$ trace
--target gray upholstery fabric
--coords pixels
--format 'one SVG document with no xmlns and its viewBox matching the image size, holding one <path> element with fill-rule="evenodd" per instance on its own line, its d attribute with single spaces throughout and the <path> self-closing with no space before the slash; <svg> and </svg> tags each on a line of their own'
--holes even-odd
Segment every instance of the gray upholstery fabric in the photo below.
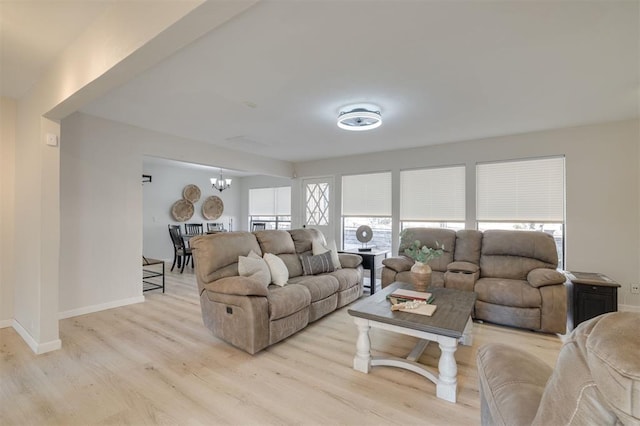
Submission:
<svg viewBox="0 0 640 426">
<path fill-rule="evenodd" d="M 428 263 L 434 271 L 445 272 L 448 264 L 454 261 L 454 253 L 456 245 L 456 231 L 448 229 L 434 228 L 407 228 L 406 233 L 400 243 L 399 254 L 404 255 L 406 247 L 416 240 L 420 241 L 421 245 L 425 245 L 428 247 L 435 248 L 437 242 L 440 247 L 444 245 L 444 254 L 438 258 L 433 260 Z"/>
<path fill-rule="evenodd" d="M 541 305 L 541 299 L 540 290 L 531 286 L 526 280 L 517 280 L 498 278 L 481 278 L 476 283 L 474 289 L 477 294 L 477 299 L 486 302 L 500 305 L 529 308 L 533 307 L 538 309 Z"/>
<path fill-rule="evenodd" d="M 340 263 L 343 268 L 356 268 L 362 264 L 362 257 L 358 255 L 349 253 L 339 253 L 338 255 Z"/>
<path fill-rule="evenodd" d="M 476 230 L 468 230 L 460 230 L 456 232 L 456 244 L 454 258 L 455 262 L 468 262 L 474 264 L 479 265 L 482 244 L 483 232 Z"/>
<path fill-rule="evenodd" d="M 190 243 L 195 261 L 197 280 L 200 294 L 205 289 L 201 283 L 211 282 L 224 277 L 233 276 L 238 275 L 237 268 L 238 256 L 245 256 L 252 250 L 261 256 L 262 254 L 260 247 L 253 234 L 246 232 L 238 232 L 234 233 L 222 233 L 200 236 L 191 238 Z M 225 247 L 225 251 L 220 251 L 218 247 Z"/>
<path fill-rule="evenodd" d="M 336 269 L 333 264 L 331 250 L 326 252 L 318 255 L 300 255 L 299 258 L 302 265 L 303 273 L 305 275 L 312 275 L 335 271 L 334 270 Z"/>
<path fill-rule="evenodd" d="M 615 312 L 596 317 L 579 325 L 565 340 L 554 369 L 550 369 L 534 357 L 516 348 L 498 344 L 490 344 L 479 348 L 477 359 L 483 425 L 532 425 L 536 426 L 557 425 L 640 425 L 640 363 L 638 359 L 640 344 L 637 331 L 640 326 L 640 313 Z"/>
<path fill-rule="evenodd" d="M 339 287 L 338 281 L 335 277 L 327 275 L 320 275 L 316 276 L 301 276 L 289 280 L 289 283 L 302 285 L 308 289 L 311 298 L 310 301 L 313 302 L 324 299 L 334 294 L 338 291 Z"/>
<path fill-rule="evenodd" d="M 409 271 L 415 262 L 410 258 L 404 255 L 400 255 L 395 257 L 386 258 L 382 260 L 383 265 L 391 269 L 396 272 Z"/>
<path fill-rule="evenodd" d="M 541 398 L 548 378 L 552 372 L 552 368 L 540 360 L 521 350 L 515 350 L 507 345 L 498 343 L 483 346 L 479 349 L 476 358 L 482 398 L 484 402 L 481 407 L 482 425 L 520 426 L 529 426 L 536 415 Z"/>
<path fill-rule="evenodd" d="M 211 330 L 215 336 L 251 354 L 255 354 L 269 345 L 269 336 L 268 303 L 266 297 L 250 297 L 224 294 L 205 291 L 200 296 L 204 325 Z"/>
<path fill-rule="evenodd" d="M 312 228 L 304 228 L 302 229 L 296 229 L 288 231 L 294 243 L 296 253 L 301 254 L 312 250 L 313 241 L 319 241 L 322 245 L 326 245 L 326 240 L 322 233 L 316 229 Z"/>
<path fill-rule="evenodd" d="M 436 228 L 413 228 L 411 234 L 425 241 L 450 241 L 445 239 L 455 235 L 455 247 L 452 260 L 444 256 L 440 257 L 446 265 L 438 264 L 435 268 L 433 262 L 432 287 L 444 287 L 477 292 L 475 318 L 506 325 L 553 333 L 564 333 L 566 328 L 567 302 L 567 292 L 564 275 L 557 271 L 557 253 L 555 243 L 552 236 L 543 232 L 490 230 L 483 232 L 472 230 L 453 231 Z M 383 259 L 382 288 L 395 281 L 412 282 L 410 269 L 414 262 L 404 255 Z M 405 248 L 401 244 L 400 253 Z"/>
<path fill-rule="evenodd" d="M 276 255 L 285 254 L 295 254 L 296 252 L 294 243 L 289 232 L 282 230 L 262 230 L 254 233 L 261 248 L 263 253 L 271 253 Z"/>
<path fill-rule="evenodd" d="M 270 285 L 267 297 L 269 309 L 269 319 L 274 320 L 282 318 L 290 315 L 301 310 L 306 307 L 311 303 L 311 296 L 308 290 L 303 286 L 296 284 L 288 284 L 284 286 Z"/>
<path fill-rule="evenodd" d="M 359 255 L 345 255 L 343 269 L 327 274 L 303 276 L 297 248 L 310 255 L 314 239 L 324 243 L 324 238 L 318 230 L 307 229 L 303 230 L 282 231 L 266 230 L 253 233 L 241 232 L 232 232 L 209 235 L 192 239 L 198 285 L 201 296 L 201 306 L 204 323 L 217 337 L 249 353 L 253 354 L 275 343 L 304 328 L 310 321 L 314 321 L 338 308 L 354 301 L 362 295 L 363 270 L 361 265 L 362 259 Z M 271 253 L 283 260 L 289 272 L 289 282 L 283 287 L 272 285 L 265 288 L 252 278 L 238 276 L 238 257 L 247 255 L 252 250 L 258 254 Z"/>
</svg>

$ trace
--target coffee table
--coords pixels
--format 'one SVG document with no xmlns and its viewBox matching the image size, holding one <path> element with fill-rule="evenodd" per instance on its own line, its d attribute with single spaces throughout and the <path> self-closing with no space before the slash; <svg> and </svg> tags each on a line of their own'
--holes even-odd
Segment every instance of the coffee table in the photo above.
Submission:
<svg viewBox="0 0 640 426">
<path fill-rule="evenodd" d="M 423 376 L 436 384 L 436 397 L 456 403 L 457 381 L 457 366 L 454 354 L 457 349 L 458 341 L 467 346 L 472 344 L 472 325 L 471 314 L 477 295 L 473 292 L 442 288 L 430 289 L 435 299 L 433 303 L 438 306 L 432 317 L 407 312 L 391 311 L 391 305 L 386 297 L 398 288 L 413 289 L 412 285 L 407 283 L 394 282 L 376 294 L 360 301 L 348 310 L 358 328 L 358 333 L 353 368 L 358 371 L 366 373 L 374 366 L 390 366 L 407 369 Z M 371 357 L 369 331 L 372 327 L 412 336 L 420 339 L 406 359 L 391 357 Z M 438 377 L 418 361 L 430 341 L 438 343 L 441 353 L 438 365 Z"/>
</svg>

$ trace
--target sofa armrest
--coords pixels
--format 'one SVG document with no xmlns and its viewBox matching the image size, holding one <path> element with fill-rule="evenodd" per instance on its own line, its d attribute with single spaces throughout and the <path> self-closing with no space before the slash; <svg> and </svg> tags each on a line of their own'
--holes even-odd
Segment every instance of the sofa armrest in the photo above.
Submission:
<svg viewBox="0 0 640 426">
<path fill-rule="evenodd" d="M 338 255 L 340 263 L 343 268 L 357 268 L 362 262 L 362 257 L 358 255 L 354 254 L 346 253 L 339 253 Z"/>
<path fill-rule="evenodd" d="M 207 284 L 204 286 L 206 290 L 218 293 L 243 296 L 262 296 L 266 297 L 268 293 L 268 289 L 257 280 L 249 277 L 237 276 L 230 277 L 226 277 Z"/>
<path fill-rule="evenodd" d="M 539 359 L 524 351 L 504 344 L 495 343 L 481 346 L 477 354 L 477 363 L 481 404 L 481 425 L 531 425 L 536 415 L 548 379 L 551 375 L 552 368 Z"/>
<path fill-rule="evenodd" d="M 470 262 L 460 261 L 456 261 L 447 265 L 447 271 L 460 273 L 471 274 L 475 273 L 479 271 L 479 266 Z"/>
<path fill-rule="evenodd" d="M 395 257 L 390 257 L 382 260 L 383 265 L 392 270 L 398 272 L 409 271 L 415 262 L 411 258 L 404 256 L 399 256 Z"/>
<path fill-rule="evenodd" d="M 537 288 L 545 286 L 552 285 L 563 284 L 567 280 L 564 274 L 554 269 L 544 268 L 538 268 L 530 271 L 527 276 L 527 280 L 531 286 Z"/>
</svg>

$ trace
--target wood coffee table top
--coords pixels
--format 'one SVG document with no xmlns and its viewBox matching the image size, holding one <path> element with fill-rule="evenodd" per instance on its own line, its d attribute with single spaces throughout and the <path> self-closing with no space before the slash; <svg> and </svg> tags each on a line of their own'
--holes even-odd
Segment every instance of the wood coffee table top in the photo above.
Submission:
<svg viewBox="0 0 640 426">
<path fill-rule="evenodd" d="M 476 294 L 473 292 L 442 288 L 431 288 L 427 291 L 434 295 L 433 303 L 437 308 L 433 315 L 429 316 L 406 312 L 396 311 L 391 311 L 391 304 L 386 297 L 398 288 L 413 289 L 411 284 L 399 282 L 394 282 L 377 293 L 353 305 L 347 312 L 352 316 L 359 317 L 369 320 L 456 338 L 462 337 L 476 299 Z"/>
</svg>

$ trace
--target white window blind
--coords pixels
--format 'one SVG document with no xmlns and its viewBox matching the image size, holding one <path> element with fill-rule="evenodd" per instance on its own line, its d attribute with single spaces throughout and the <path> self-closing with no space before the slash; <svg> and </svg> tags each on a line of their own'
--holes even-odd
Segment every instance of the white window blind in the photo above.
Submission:
<svg viewBox="0 0 640 426">
<path fill-rule="evenodd" d="M 258 188 L 249 190 L 249 216 L 290 216 L 291 212 L 291 187 L 279 187 L 277 188 Z"/>
<path fill-rule="evenodd" d="M 465 220 L 465 166 L 460 166 L 401 171 L 400 176 L 401 191 L 400 196 L 400 221 L 427 221 L 440 222 Z"/>
<path fill-rule="evenodd" d="M 560 222 L 564 221 L 564 157 L 559 157 L 550 158 L 479 164 L 476 168 L 477 178 L 477 221 L 488 221 Z"/>
<path fill-rule="evenodd" d="M 391 172 L 344 176 L 342 177 L 342 215 L 347 216 L 391 216 Z"/>
<path fill-rule="evenodd" d="M 277 216 L 291 216 L 291 187 L 279 187 L 275 188 L 276 196 L 276 207 L 275 212 Z"/>
</svg>

